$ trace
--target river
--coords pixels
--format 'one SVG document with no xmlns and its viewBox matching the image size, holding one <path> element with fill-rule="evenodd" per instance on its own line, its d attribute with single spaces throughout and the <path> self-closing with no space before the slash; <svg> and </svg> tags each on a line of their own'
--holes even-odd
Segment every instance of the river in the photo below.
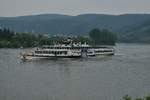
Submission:
<svg viewBox="0 0 150 100">
<path fill-rule="evenodd" d="M 19 57 L 19 53 L 23 51 L 23 49 L 0 49 L 0 100 L 119 100 L 127 94 L 133 97 L 133 98 L 148 95 L 150 92 L 150 45 L 142 44 L 117 44 L 116 48 L 116 53 L 114 56 L 100 57 L 96 57 L 80 59 L 68 59 L 42 60 L 22 61 Z"/>
</svg>

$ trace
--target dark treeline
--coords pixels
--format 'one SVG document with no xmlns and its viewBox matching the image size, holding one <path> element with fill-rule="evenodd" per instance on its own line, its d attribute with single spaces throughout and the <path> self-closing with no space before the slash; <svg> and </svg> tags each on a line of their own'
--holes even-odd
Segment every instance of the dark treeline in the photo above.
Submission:
<svg viewBox="0 0 150 100">
<path fill-rule="evenodd" d="M 90 39 L 91 37 L 92 43 L 94 43 L 96 45 L 115 45 L 117 38 L 116 34 L 109 31 L 110 30 L 105 29 L 101 30 L 97 29 L 94 29 L 89 32 Z"/>
<path fill-rule="evenodd" d="M 16 33 L 8 29 L 0 29 L 0 48 L 13 48 L 26 47 L 24 48 L 29 47 L 34 47 L 44 45 L 48 45 L 57 44 L 61 43 L 67 39 L 69 37 L 57 36 L 47 36 L 39 34 L 25 33 Z M 92 29 L 94 30 L 90 31 L 89 36 L 90 37 L 78 36 L 71 37 L 74 42 L 78 42 L 85 43 L 85 42 L 89 44 L 98 45 L 102 45 L 100 44 L 107 45 L 114 45 L 116 41 L 116 39 L 115 35 L 107 30 Z"/>
<path fill-rule="evenodd" d="M 0 48 L 11 48 L 26 47 L 32 47 L 42 45 L 51 44 L 51 42 L 48 37 L 47 37 L 43 35 L 39 35 L 39 34 L 37 35 L 29 33 L 16 33 L 12 31 L 11 31 L 8 29 L 0 29 Z"/>
<path fill-rule="evenodd" d="M 139 98 L 131 99 L 133 98 L 128 95 L 124 96 L 121 100 L 150 100 L 150 95 L 148 96 L 142 97 L 144 98 L 138 97 Z"/>
</svg>

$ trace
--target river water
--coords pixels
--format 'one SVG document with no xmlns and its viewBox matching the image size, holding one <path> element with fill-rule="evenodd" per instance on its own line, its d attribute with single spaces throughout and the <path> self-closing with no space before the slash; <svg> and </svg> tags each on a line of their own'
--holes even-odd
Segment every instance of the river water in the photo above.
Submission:
<svg viewBox="0 0 150 100">
<path fill-rule="evenodd" d="M 124 95 L 128 94 L 134 98 L 136 97 L 148 95 L 150 92 L 150 45 L 128 44 L 118 44 L 115 48 L 116 52 L 115 56 L 99 57 L 88 58 L 80 59 L 65 59 L 41 60 L 27 61 L 25 62 L 20 60 L 19 53 L 23 51 L 22 49 L 0 49 L 0 100 L 120 100 Z"/>
</svg>

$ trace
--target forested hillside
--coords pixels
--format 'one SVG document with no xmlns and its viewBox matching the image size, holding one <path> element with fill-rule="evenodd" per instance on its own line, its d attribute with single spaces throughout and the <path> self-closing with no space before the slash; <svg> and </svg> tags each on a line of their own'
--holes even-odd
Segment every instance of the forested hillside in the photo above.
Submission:
<svg viewBox="0 0 150 100">
<path fill-rule="evenodd" d="M 95 28 L 103 29 L 107 29 L 113 32 L 118 33 L 118 42 L 149 42 L 150 40 L 150 31 L 149 33 L 150 27 L 150 14 L 133 14 L 117 15 L 113 15 L 93 14 L 87 14 L 75 16 L 62 15 L 56 14 L 45 14 L 43 15 L 24 16 L 16 17 L 0 17 L 0 27 L 4 28 L 8 28 L 17 32 L 36 33 L 45 33 L 54 35 L 57 34 L 67 34 L 80 35 L 84 35 L 88 34 L 89 31 Z"/>
</svg>

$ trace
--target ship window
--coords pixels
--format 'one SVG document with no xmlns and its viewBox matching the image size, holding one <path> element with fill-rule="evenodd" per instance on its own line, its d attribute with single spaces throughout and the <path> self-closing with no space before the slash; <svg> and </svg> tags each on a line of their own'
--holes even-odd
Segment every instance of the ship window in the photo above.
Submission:
<svg viewBox="0 0 150 100">
<path fill-rule="evenodd" d="M 35 53 L 38 53 L 38 51 L 35 51 Z"/>
<path fill-rule="evenodd" d="M 39 53 L 38 54 L 42 52 L 40 51 L 35 51 L 35 53 Z"/>
<path fill-rule="evenodd" d="M 65 56 L 67 53 L 67 51 L 64 51 Z"/>
<path fill-rule="evenodd" d="M 35 51 L 35 53 L 39 53 L 38 54 L 42 53 L 42 51 Z"/>
</svg>

